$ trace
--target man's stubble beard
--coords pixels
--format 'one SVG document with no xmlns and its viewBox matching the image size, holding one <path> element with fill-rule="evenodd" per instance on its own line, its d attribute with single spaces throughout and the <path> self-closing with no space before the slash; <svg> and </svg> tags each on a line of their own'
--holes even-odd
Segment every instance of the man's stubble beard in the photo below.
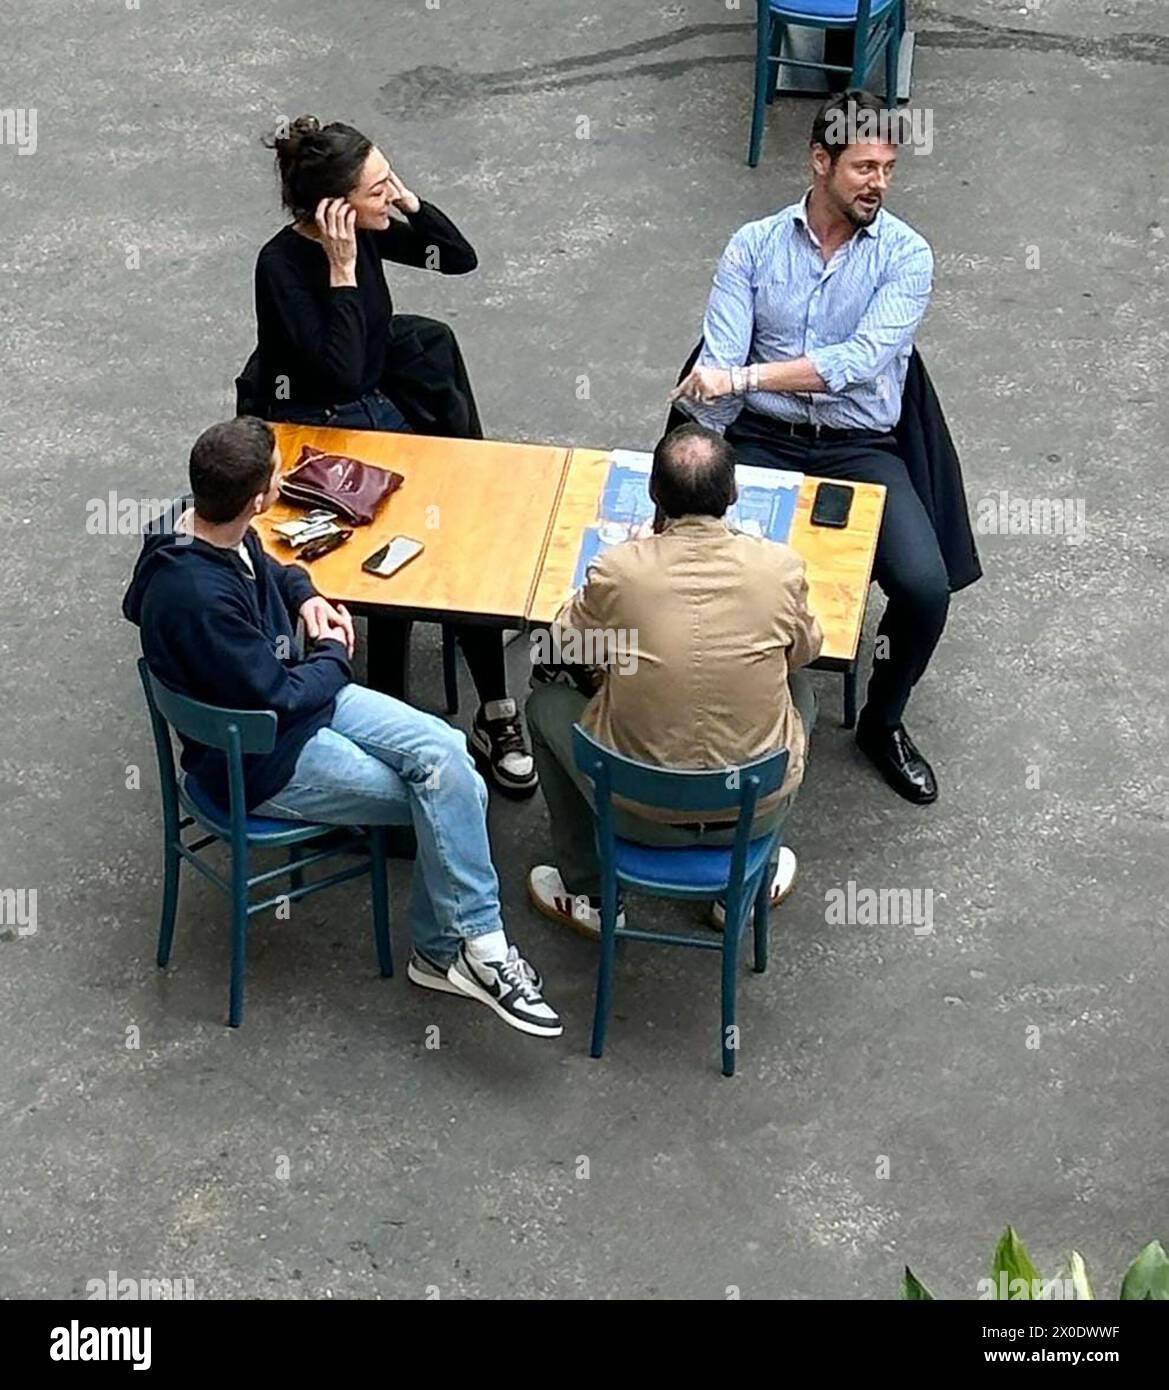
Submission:
<svg viewBox="0 0 1169 1390">
<path fill-rule="evenodd" d="M 871 226 L 881 208 L 880 204 L 871 215 L 867 216 L 858 215 L 851 207 L 845 209 L 845 216 L 856 229 L 862 229 Z"/>
</svg>

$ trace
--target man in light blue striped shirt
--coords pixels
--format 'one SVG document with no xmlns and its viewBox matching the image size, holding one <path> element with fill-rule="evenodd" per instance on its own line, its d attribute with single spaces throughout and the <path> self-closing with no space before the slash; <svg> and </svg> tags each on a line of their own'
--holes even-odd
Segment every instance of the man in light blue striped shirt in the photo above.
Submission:
<svg viewBox="0 0 1169 1390">
<path fill-rule="evenodd" d="M 903 715 L 911 690 L 930 660 L 945 623 L 950 598 L 947 574 L 934 529 L 899 456 L 894 435 L 914 335 L 929 302 L 934 259 L 925 239 L 882 207 L 898 151 L 876 122 L 883 108 L 870 94 L 853 91 L 830 98 L 816 115 L 811 138 L 812 187 L 801 201 L 734 233 L 718 265 L 704 319 L 704 342 L 695 368 L 672 395 L 678 405 L 704 424 L 725 433 L 743 463 L 792 469 L 822 477 L 881 483 L 888 489 L 873 575 L 887 596 L 866 703 L 857 724 L 857 741 L 897 792 L 920 805 L 937 800 L 937 778 L 904 729 Z"/>
</svg>

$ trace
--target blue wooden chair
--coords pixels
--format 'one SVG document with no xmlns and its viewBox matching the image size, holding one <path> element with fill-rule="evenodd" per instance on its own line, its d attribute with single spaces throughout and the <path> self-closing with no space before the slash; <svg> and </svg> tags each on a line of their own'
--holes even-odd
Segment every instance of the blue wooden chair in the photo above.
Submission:
<svg viewBox="0 0 1169 1390">
<path fill-rule="evenodd" d="M 150 714 L 159 768 L 164 825 L 164 893 L 157 953 L 158 966 L 165 967 L 169 961 L 177 911 L 180 868 L 184 860 L 228 895 L 232 910 L 232 950 L 228 1024 L 237 1028 L 241 1022 L 248 922 L 252 915 L 287 901 L 295 901 L 359 876 L 370 874 L 375 943 L 381 975 L 393 976 L 389 929 L 386 827 L 376 826 L 353 832 L 352 839 L 305 854 L 305 847 L 325 836 L 336 836 L 338 827 L 247 815 L 244 798 L 243 755 L 268 753 L 274 747 L 277 719 L 273 711 L 239 711 L 213 707 L 177 694 L 158 682 L 141 658 L 137 663 Z M 230 801 L 228 809 L 214 803 L 193 778 L 178 779 L 168 727 L 202 744 L 227 752 Z M 356 848 L 366 848 L 365 861 L 305 885 L 304 869 Z M 288 848 L 288 863 L 262 873 L 249 875 L 250 850 Z M 230 879 L 210 867 L 199 852 L 221 840 L 231 848 Z M 250 889 L 288 874 L 290 890 L 251 904 Z M 182 833 L 194 824 L 206 834 L 183 843 Z"/>
<path fill-rule="evenodd" d="M 597 846 L 602 876 L 601 947 L 591 1052 L 595 1059 L 602 1055 L 611 997 L 617 938 L 722 951 L 722 1068 L 724 1076 L 734 1075 L 737 1034 L 735 1021 L 736 977 L 740 938 L 753 908 L 755 972 L 767 969 L 770 866 L 779 845 L 778 831 L 753 839 L 749 836 L 757 802 L 780 788 L 789 758 L 785 749 L 740 767 L 711 771 L 664 769 L 632 760 L 602 746 L 577 724 L 573 728 L 575 766 L 593 783 Z M 701 813 L 738 808 L 735 838 L 732 846 L 664 848 L 646 846 L 615 835 L 612 795 L 664 810 Z M 720 939 L 616 927 L 618 887 L 668 899 L 726 900 L 726 924 Z"/>
<path fill-rule="evenodd" d="M 761 153 L 766 107 L 774 102 L 780 65 L 813 69 L 847 78 L 835 86 L 860 89 L 877 59 L 884 53 L 886 102 L 892 107 L 897 102 L 897 75 L 901 36 L 905 28 L 905 0 L 757 0 L 757 33 L 754 102 L 748 161 L 751 168 L 757 167 Z M 784 53 L 784 41 L 788 25 L 827 30 L 852 29 L 854 36 L 851 67 L 823 61 L 800 60 Z"/>
</svg>

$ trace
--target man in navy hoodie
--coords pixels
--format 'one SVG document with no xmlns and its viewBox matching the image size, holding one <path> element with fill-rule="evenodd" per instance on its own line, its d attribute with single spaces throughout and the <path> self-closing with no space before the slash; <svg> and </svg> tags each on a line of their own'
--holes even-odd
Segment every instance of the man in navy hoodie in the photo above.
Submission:
<svg viewBox="0 0 1169 1390">
<path fill-rule="evenodd" d="M 278 721 L 274 750 L 243 759 L 248 811 L 261 816 L 348 826 L 398 823 L 408 807 L 418 844 L 409 915 L 413 941 L 407 976 L 419 986 L 479 999 L 521 1032 L 552 1038 L 563 1032 L 559 1018 L 543 998 L 540 976 L 506 938 L 486 829 L 487 792 L 459 733 L 441 720 L 351 681 L 353 626 L 348 612 L 317 594 L 305 569 L 268 558 L 250 523 L 275 500 L 281 459 L 268 423 L 246 416 L 210 427 L 197 440 L 190 456 L 191 507 L 147 535 L 122 607 L 126 617 L 140 627 L 143 654 L 155 678 L 182 695 L 225 708 L 274 710 Z M 227 769 L 223 752 L 183 739 L 182 769 L 216 803 L 227 806 Z M 295 631 L 298 617 L 304 621 L 309 650 L 303 659 L 296 654 Z"/>
</svg>

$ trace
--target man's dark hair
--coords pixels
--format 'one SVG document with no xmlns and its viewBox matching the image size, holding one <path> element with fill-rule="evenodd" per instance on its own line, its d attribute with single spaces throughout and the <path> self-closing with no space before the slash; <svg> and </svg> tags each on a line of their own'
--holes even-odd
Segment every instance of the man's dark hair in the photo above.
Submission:
<svg viewBox="0 0 1169 1390">
<path fill-rule="evenodd" d="M 875 130 L 882 113 L 888 110 L 885 103 L 864 89 L 848 89 L 829 96 L 816 113 L 811 130 L 810 145 L 825 148 L 834 166 L 846 145 L 854 141 L 859 126 L 862 136 L 866 125 Z M 885 125 L 890 134 L 890 142 L 895 144 L 899 123 L 886 117 Z"/>
<path fill-rule="evenodd" d="M 674 429 L 661 440 L 655 449 L 650 480 L 651 495 L 666 517 L 673 519 L 686 515 L 723 516 L 736 497 L 735 467 L 736 459 L 734 450 L 721 435 L 697 423 L 686 423 Z"/>
<path fill-rule="evenodd" d="M 210 524 L 221 524 L 234 520 L 252 498 L 266 490 L 270 480 L 275 440 L 268 422 L 252 416 L 241 416 L 208 428 L 199 437 L 192 448 L 189 465 L 189 477 L 196 515 Z"/>
</svg>

